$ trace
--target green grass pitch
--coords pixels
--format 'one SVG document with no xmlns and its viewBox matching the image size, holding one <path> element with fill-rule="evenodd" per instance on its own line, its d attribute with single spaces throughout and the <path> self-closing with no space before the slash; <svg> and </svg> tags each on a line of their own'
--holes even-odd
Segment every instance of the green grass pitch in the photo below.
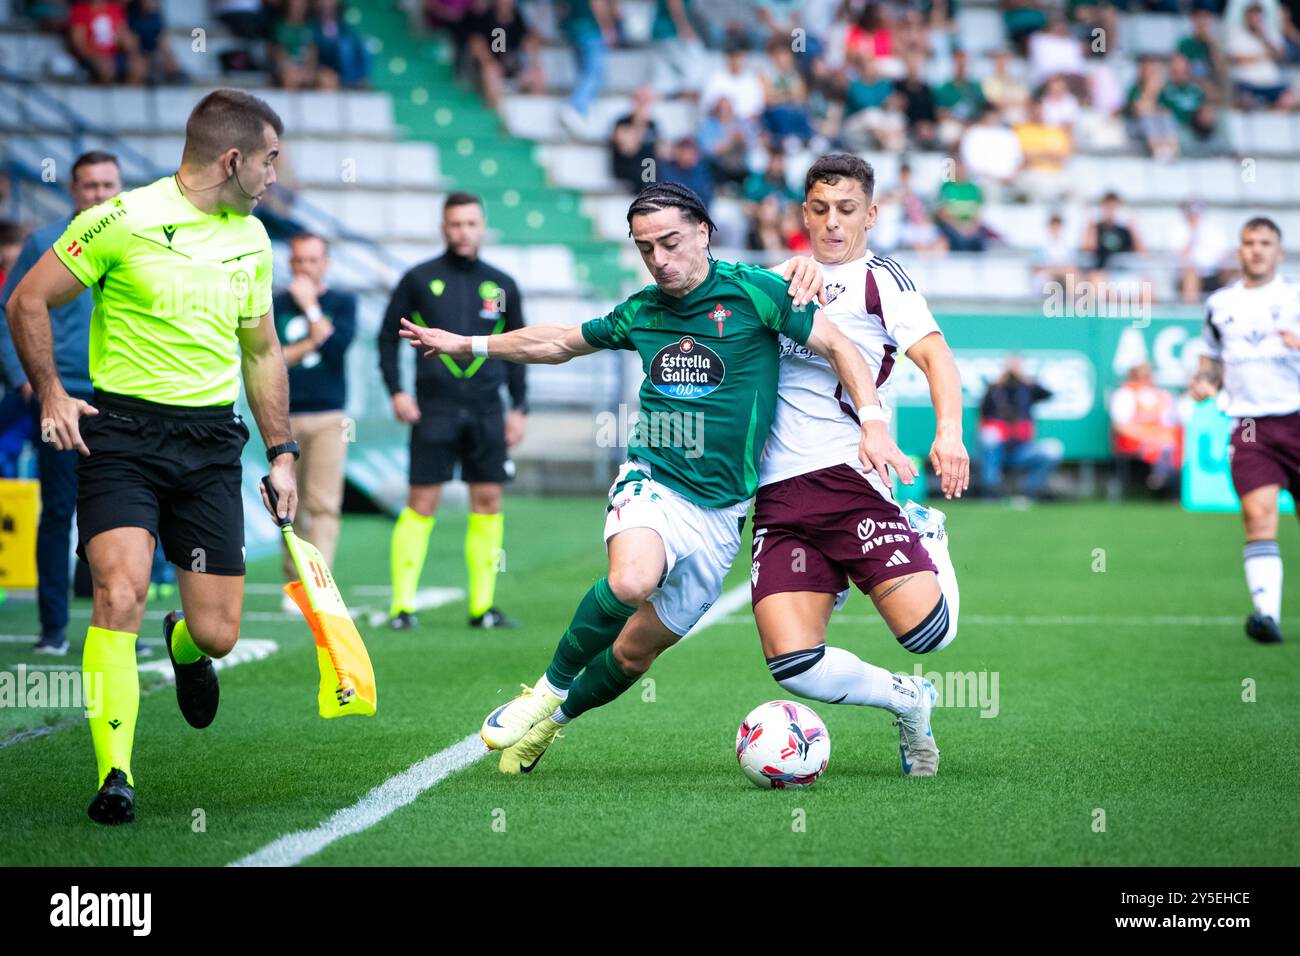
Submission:
<svg viewBox="0 0 1300 956">
<path fill-rule="evenodd" d="M 826 776 L 809 791 L 759 791 L 740 775 L 732 749 L 736 726 L 751 707 L 784 694 L 767 674 L 747 605 L 665 655 L 650 673 L 654 681 L 574 723 L 529 778 L 503 778 L 488 757 L 447 778 L 380 822 L 309 857 L 306 865 L 383 864 L 906 864 L 1294 865 L 1300 849 L 1300 630 L 1279 648 L 1254 646 L 1241 632 L 1247 604 L 1240 562 L 1241 531 L 1236 515 L 1187 515 L 1163 506 L 1089 504 L 1035 507 L 1027 512 L 963 501 L 947 507 L 962 596 L 960 635 L 942 654 L 915 658 L 899 647 L 859 594 L 832 625 L 830 640 L 890 669 L 982 674 L 997 677 L 997 716 L 982 717 L 980 706 L 940 707 L 933 722 L 943 761 L 937 779 L 909 780 L 901 775 L 896 733 L 884 711 L 814 704 L 831 731 L 832 755 Z M 96 781 L 88 735 L 76 710 L 0 709 L 0 744 L 26 728 L 69 726 L 0 748 L 0 865 L 220 865 L 242 858 L 288 832 L 311 829 L 396 773 L 476 732 L 483 715 L 540 674 L 580 595 L 603 571 L 599 499 L 510 499 L 498 603 L 525 624 L 513 632 L 471 632 L 459 603 L 425 611 L 415 632 L 396 634 L 359 622 L 376 668 L 381 698 L 375 719 L 323 721 L 315 713 L 316 664 L 305 623 L 275 616 L 280 600 L 268 587 L 248 597 L 243 637 L 274 639 L 279 652 L 223 672 L 221 714 L 205 732 L 184 725 L 170 687 L 146 680 L 134 757 L 138 821 L 131 827 L 99 829 L 84 814 Z M 351 605 L 384 606 L 374 587 L 387 583 L 387 520 L 346 517 L 335 572 Z M 423 585 L 463 586 L 463 515 L 447 513 L 435 528 Z M 12 601 L 0 610 L 0 632 L 30 633 L 36 616 L 31 603 Z M 49 661 L 11 638 L 0 645 L 0 671 Z M 1285 518 L 1280 539 L 1290 575 L 1300 574 L 1300 536 Z M 89 606 L 76 602 L 67 664 L 77 665 Z M 270 557 L 251 565 L 250 582 L 275 583 L 278 562 Z M 157 641 L 164 607 L 150 607 L 143 636 Z M 743 586 L 749 565 L 746 545 L 727 585 Z M 1292 587 L 1282 623 L 1300 621 Z"/>
</svg>

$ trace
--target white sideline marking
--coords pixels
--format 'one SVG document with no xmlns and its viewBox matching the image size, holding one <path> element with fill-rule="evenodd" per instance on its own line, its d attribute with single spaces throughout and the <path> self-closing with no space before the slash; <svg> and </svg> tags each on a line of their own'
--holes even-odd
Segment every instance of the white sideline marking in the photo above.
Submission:
<svg viewBox="0 0 1300 956">
<path fill-rule="evenodd" d="M 224 658 L 213 660 L 214 668 L 219 671 L 242 663 L 266 659 L 280 648 L 275 640 L 245 638 L 239 640 L 234 649 Z M 139 664 L 137 670 L 141 673 L 155 673 L 161 675 L 168 684 L 173 680 L 173 673 L 170 661 L 164 654 L 163 658 Z M 26 671 L 65 671 L 74 672 L 83 670 L 79 663 L 70 662 L 58 664 L 22 664 Z"/>
<path fill-rule="evenodd" d="M 464 598 L 464 589 L 445 587 L 430 587 L 418 590 L 415 599 L 416 610 L 432 609 Z M 240 614 L 243 621 L 281 623 L 287 621 L 303 619 L 298 611 L 245 611 Z M 379 626 L 387 622 L 388 617 L 385 611 L 375 609 L 368 604 L 348 608 L 354 620 L 364 617 L 371 626 Z M 37 638 L 18 635 L 0 635 L 0 643 L 19 643 L 29 639 L 34 643 Z M 70 608 L 70 617 L 89 618 L 93 609 L 86 607 Z M 161 621 L 167 612 L 162 610 L 145 611 L 143 619 L 149 621 Z M 382 588 L 384 594 L 390 593 L 390 589 Z M 14 638 L 10 642 L 3 638 Z"/>
<path fill-rule="evenodd" d="M 1039 627 L 1062 626 L 1162 626 L 1217 627 L 1238 625 L 1245 619 L 1241 616 L 1117 615 L 1113 616 L 1097 615 L 1039 615 L 1035 616 L 1013 615 L 973 615 L 961 614 L 961 624 L 996 626 L 1028 626 Z M 884 624 L 880 617 L 872 615 L 833 614 L 830 623 Z M 720 622 L 727 624 L 753 624 L 753 617 L 748 615 L 737 615 Z"/>
<path fill-rule="evenodd" d="M 248 856 L 233 862 L 228 866 L 292 866 L 319 852 L 343 837 L 358 833 L 376 824 L 395 811 L 411 803 L 423 793 L 451 774 L 476 762 L 489 752 L 478 735 L 474 732 L 455 744 L 415 764 L 400 774 L 389 778 L 355 804 L 339 811 L 314 829 L 287 834 Z"/>
<path fill-rule="evenodd" d="M 355 804 L 339 811 L 314 829 L 288 834 L 228 866 L 295 866 L 340 839 L 362 832 L 413 801 L 448 776 L 477 762 L 490 753 L 477 733 L 472 733 L 457 743 L 428 757 L 399 774 L 389 778 Z M 746 583 L 724 593 L 683 640 L 711 627 L 750 599 L 750 584 Z"/>
<path fill-rule="evenodd" d="M 270 639 L 248 639 L 240 639 L 232 651 L 224 658 L 212 661 L 216 670 L 223 670 L 240 664 L 264 659 L 279 650 L 278 642 Z M 82 722 L 81 720 L 69 720 L 47 727 L 24 730 L 0 743 L 0 749 L 61 730 Z M 139 665 L 139 672 L 159 674 L 163 679 L 162 683 L 141 693 L 142 697 L 162 686 L 170 685 L 175 678 L 169 661 L 165 656 L 162 660 L 152 661 Z M 39 664 L 24 666 L 27 671 L 81 671 L 80 665 Z"/>
</svg>

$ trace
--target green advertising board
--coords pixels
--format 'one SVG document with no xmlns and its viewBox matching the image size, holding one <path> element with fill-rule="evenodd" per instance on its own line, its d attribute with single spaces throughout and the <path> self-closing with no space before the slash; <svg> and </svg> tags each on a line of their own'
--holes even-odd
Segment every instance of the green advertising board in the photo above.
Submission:
<svg viewBox="0 0 1300 956">
<path fill-rule="evenodd" d="M 1151 364 L 1156 384 L 1181 394 L 1195 369 L 1200 351 L 1201 320 L 1190 318 L 1112 319 L 1095 317 L 1051 317 L 1040 314 L 1004 314 L 936 313 L 936 319 L 951 347 L 961 374 L 963 393 L 963 427 L 968 449 L 976 456 L 978 406 L 990 382 L 999 377 L 1009 353 L 1019 354 L 1027 373 L 1053 392 L 1053 398 L 1035 406 L 1038 437 L 1060 439 L 1068 460 L 1095 461 L 1111 458 L 1111 437 L 1107 404 L 1111 393 L 1132 366 L 1144 360 Z M 926 379 L 911 362 L 898 362 L 892 375 L 890 399 L 897 416 L 899 445 L 910 454 L 926 455 L 933 439 L 935 422 Z"/>
</svg>

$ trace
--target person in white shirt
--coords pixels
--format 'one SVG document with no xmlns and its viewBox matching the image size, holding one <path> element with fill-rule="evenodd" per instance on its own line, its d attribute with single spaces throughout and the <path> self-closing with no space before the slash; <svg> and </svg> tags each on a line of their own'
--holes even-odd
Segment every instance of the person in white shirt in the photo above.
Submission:
<svg viewBox="0 0 1300 956">
<path fill-rule="evenodd" d="M 1188 392 L 1198 402 L 1217 395 L 1220 407 L 1234 420 L 1228 453 L 1233 485 L 1239 497 L 1246 538 L 1243 557 L 1246 580 L 1255 609 L 1246 622 L 1246 635 L 1264 644 L 1281 642 L 1280 626 L 1283 568 L 1277 543 L 1279 491 L 1285 486 L 1300 501 L 1300 288 L 1277 274 L 1283 255 L 1281 229 L 1269 218 L 1255 217 L 1242 226 L 1238 251 L 1243 278 L 1209 296 L 1203 334 L 1204 352 Z"/>
<path fill-rule="evenodd" d="M 1230 28 L 1225 48 L 1230 65 L 1230 73 L 1238 99 L 1247 107 L 1269 107 L 1281 111 L 1295 109 L 1298 99 L 1279 66 L 1285 59 L 1285 47 L 1280 33 L 1270 30 L 1261 5 L 1257 2 L 1249 5 L 1244 11 L 1244 23 L 1239 27 Z"/>
<path fill-rule="evenodd" d="M 712 75 L 706 83 L 701 100 L 701 110 L 707 114 L 719 99 L 724 98 L 729 100 L 737 118 L 744 121 L 757 119 L 763 111 L 765 104 L 765 95 L 762 81 L 747 65 L 747 51 L 743 39 L 734 36 L 728 38 L 725 50 L 725 67 Z"/>
<path fill-rule="evenodd" d="M 865 419 L 888 420 L 884 404 L 855 408 L 829 366 L 808 350 L 783 337 L 776 414 L 761 462 L 753 530 L 752 601 L 764 654 L 773 677 L 789 692 L 819 701 L 881 707 L 897 715 L 903 771 L 910 776 L 934 776 L 939 755 L 929 723 L 936 691 L 923 677 L 889 673 L 842 648 L 826 646 L 826 633 L 832 610 L 847 600 L 849 581 L 869 596 L 900 645 L 917 654 L 944 649 L 956 636 L 959 596 L 941 511 L 895 501 L 888 476 L 856 463 L 856 438 Z M 849 337 L 875 372 L 877 393 L 884 396 L 898 355 L 907 355 L 929 380 L 938 429 L 929 456 L 946 497 L 960 496 L 969 482 L 969 457 L 961 441 L 961 384 L 955 361 L 922 296 L 897 262 L 872 254 L 865 243 L 877 217 L 872 167 L 857 156 L 841 153 L 820 157 L 806 173 L 803 211 L 815 258 L 823 273 L 824 314 Z"/>
<path fill-rule="evenodd" d="M 1225 261 L 1230 248 L 1229 241 L 1222 231 L 1204 218 L 1204 205 L 1198 200 L 1189 200 L 1182 205 L 1184 219 L 1171 230 L 1171 246 L 1179 255 L 1179 287 L 1183 303 L 1193 304 L 1199 302 L 1203 293 L 1216 291 L 1222 284 Z"/>
<path fill-rule="evenodd" d="M 1015 181 L 1024 161 L 1020 140 L 1014 131 L 1005 125 L 995 109 L 987 106 L 981 109 L 976 122 L 965 130 L 960 143 L 960 154 L 970 176 L 989 192 L 1000 197 Z"/>
</svg>

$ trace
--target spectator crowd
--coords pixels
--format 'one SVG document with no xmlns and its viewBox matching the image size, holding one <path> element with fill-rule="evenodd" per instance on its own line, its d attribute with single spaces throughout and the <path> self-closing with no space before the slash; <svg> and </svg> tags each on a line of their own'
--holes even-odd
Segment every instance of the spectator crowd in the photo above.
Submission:
<svg viewBox="0 0 1300 956">
<path fill-rule="evenodd" d="M 710 202 L 723 195 L 740 201 L 744 222 L 718 222 L 726 237 L 754 249 L 798 248 L 806 240 L 795 204 L 799 156 L 835 149 L 910 154 L 929 152 L 948 156 L 940 185 L 918 194 L 906 160 L 895 182 L 882 183 L 880 220 L 872 246 L 925 253 L 984 252 L 1004 242 L 983 215 L 988 202 L 1025 202 L 1053 206 L 1091 200 L 1069 169 L 1079 150 L 1130 149 L 1161 163 L 1228 153 L 1222 111 L 1290 111 L 1300 106 L 1286 69 L 1300 61 L 1300 0 L 1112 0 L 1105 2 L 1000 0 L 1004 45 L 977 52 L 963 47 L 954 0 L 714 0 L 657 0 L 648 32 L 629 39 L 629 19 L 618 0 L 422 0 L 428 24 L 451 33 L 468 75 L 478 81 L 494 107 L 511 77 L 522 92 L 544 91 L 540 29 L 572 47 L 577 76 L 559 116 L 565 129 L 578 139 L 606 136 L 613 176 L 634 191 L 650 176 L 684 182 Z M 1121 272 L 1145 254 L 1136 225 L 1119 196 L 1108 196 L 1076 236 L 1067 236 L 1062 216 L 1049 216 L 1039 272 L 1103 278 L 1109 262 Z M 1198 237 L 1200 205 L 1188 202 L 1187 242 L 1180 245 L 1178 275 L 1164 293 L 1190 302 L 1214 287 L 1222 270 L 1211 237 Z M 592 111 L 606 84 L 613 50 L 649 44 L 653 72 L 610 129 Z M 1135 36 L 1120 12 L 1182 14 L 1182 36 L 1157 56 Z M 694 108 L 694 129 L 661 137 L 653 118 L 657 101 L 683 100 Z M 496 52 L 489 40 L 504 31 L 515 37 Z"/>
</svg>

